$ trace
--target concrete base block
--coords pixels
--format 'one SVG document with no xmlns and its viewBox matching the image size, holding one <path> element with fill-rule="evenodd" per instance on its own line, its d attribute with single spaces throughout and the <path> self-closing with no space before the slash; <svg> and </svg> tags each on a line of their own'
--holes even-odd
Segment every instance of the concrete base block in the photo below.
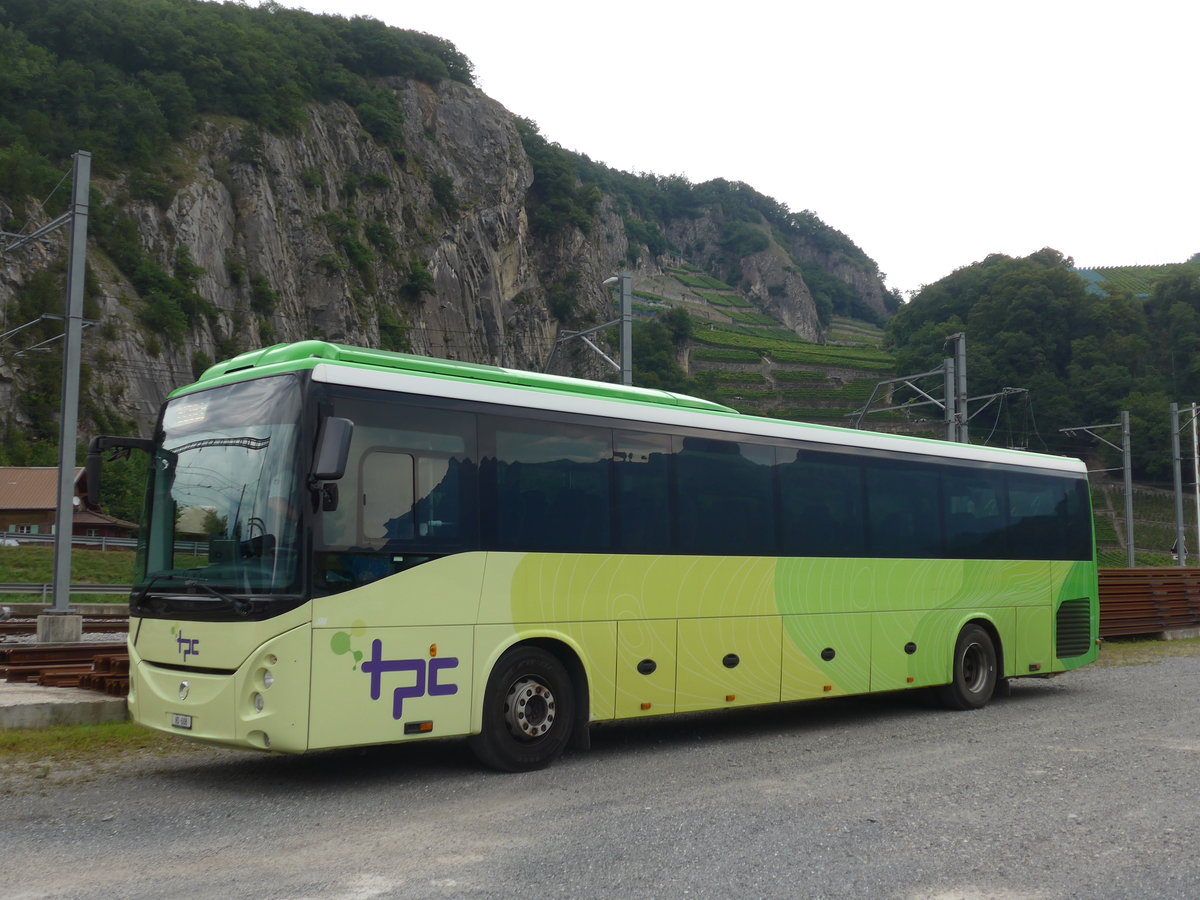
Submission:
<svg viewBox="0 0 1200 900">
<path fill-rule="evenodd" d="M 35 703 L 9 707 L 0 705 L 0 729 L 38 729 L 58 726 L 102 724 L 123 722 L 128 719 L 127 703 L 121 698 L 96 695 L 96 697 L 78 701 Z M 62 692 L 62 688 L 46 688 Z"/>
<path fill-rule="evenodd" d="M 82 633 L 82 616 L 73 614 L 48 614 L 38 616 L 36 626 L 36 638 L 39 643 L 65 643 L 80 642 Z"/>
</svg>

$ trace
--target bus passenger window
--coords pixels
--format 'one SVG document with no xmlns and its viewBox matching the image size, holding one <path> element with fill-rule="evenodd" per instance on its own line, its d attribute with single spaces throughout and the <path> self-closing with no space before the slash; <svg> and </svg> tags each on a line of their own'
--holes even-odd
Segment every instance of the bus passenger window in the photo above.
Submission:
<svg viewBox="0 0 1200 900">
<path fill-rule="evenodd" d="M 951 558 L 980 559 L 1002 559 L 1008 556 L 1004 502 L 1004 482 L 1002 473 L 984 469 L 968 470 L 948 470 L 943 473 L 943 491 L 945 507 L 946 555 Z"/>
<path fill-rule="evenodd" d="M 607 429 L 517 420 L 498 420 L 495 433 L 496 457 L 497 542 L 500 549 L 572 552 L 601 552 L 610 549 L 611 537 L 609 488 L 612 453 L 611 432 Z"/>
<path fill-rule="evenodd" d="M 414 461 L 411 454 L 375 449 L 363 456 L 360 469 L 361 503 L 359 525 L 360 543 L 365 546 L 376 546 L 388 540 L 410 540 L 415 532 L 413 520 L 414 490 Z"/>
<path fill-rule="evenodd" d="M 862 468 L 858 460 L 833 453 L 780 448 L 779 479 L 780 492 L 781 556 L 860 557 L 866 555 L 864 534 Z"/>
<path fill-rule="evenodd" d="M 614 435 L 614 468 L 618 549 L 628 553 L 664 553 L 670 551 L 672 544 L 669 468 L 671 441 L 670 436 L 617 431 Z"/>
<path fill-rule="evenodd" d="M 937 468 L 931 465 L 873 459 L 867 462 L 867 494 L 870 552 L 872 557 L 929 559 L 942 557 L 943 547 L 940 502 L 940 480 Z"/>
<path fill-rule="evenodd" d="M 679 552 L 692 554 L 770 556 L 776 553 L 772 469 L 774 462 L 774 447 L 699 437 L 677 438 L 676 465 L 676 497 L 678 506 Z"/>
</svg>

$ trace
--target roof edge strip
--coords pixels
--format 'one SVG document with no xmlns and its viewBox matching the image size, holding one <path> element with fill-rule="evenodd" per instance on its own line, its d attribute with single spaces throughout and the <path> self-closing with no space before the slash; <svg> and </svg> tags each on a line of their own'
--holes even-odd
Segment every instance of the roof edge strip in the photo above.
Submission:
<svg viewBox="0 0 1200 900">
<path fill-rule="evenodd" d="M 496 366 L 442 359 L 398 352 L 355 347 L 316 340 L 309 340 L 246 352 L 211 367 L 202 374 L 197 385 L 243 370 L 298 362 L 311 358 L 440 377 L 477 380 L 550 391 L 727 413 L 737 413 L 734 409 L 719 403 L 668 391 L 620 385 L 584 379 L 518 370 Z"/>
</svg>

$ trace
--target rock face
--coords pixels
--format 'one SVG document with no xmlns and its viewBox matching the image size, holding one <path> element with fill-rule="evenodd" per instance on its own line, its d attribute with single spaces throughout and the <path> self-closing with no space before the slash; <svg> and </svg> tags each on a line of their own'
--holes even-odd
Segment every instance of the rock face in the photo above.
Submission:
<svg viewBox="0 0 1200 900">
<path fill-rule="evenodd" d="M 167 392 L 193 380 L 209 363 L 261 345 L 312 338 L 537 370 L 550 360 L 560 326 L 549 302 L 553 293 L 571 292 L 575 315 L 597 324 L 611 317 L 610 299 L 600 282 L 628 263 L 628 238 L 613 198 L 602 197 L 591 230 L 568 228 L 540 238 L 530 231 L 527 197 L 534 175 L 511 113 L 473 88 L 449 81 L 436 85 L 397 79 L 390 82 L 404 113 L 402 137 L 386 146 L 368 134 L 351 108 L 339 103 L 310 106 L 308 122 L 299 134 L 277 135 L 232 118 L 202 118 L 163 164 L 166 188 L 148 200 L 129 176 L 93 182 L 107 209 L 135 225 L 137 245 L 148 265 L 134 272 L 98 229 L 92 232 L 88 260 L 94 283 L 90 303 L 100 326 L 85 333 L 86 396 L 91 406 L 126 420 L 146 435 Z M 815 309 L 802 276 L 775 253 L 763 252 L 743 260 L 744 290 L 796 333 L 812 341 L 821 339 Z M 10 309 L 34 271 L 63 254 L 65 234 L 55 233 L 49 245 L 0 257 L 0 305 Z M 29 385 L 21 361 L 0 355 L 0 404 L 18 424 L 38 414 L 18 402 Z M 604 362 L 579 345 L 554 354 L 555 370 L 594 378 L 607 372 Z M 712 217 L 699 216 L 672 238 L 680 244 L 715 243 Z M 147 286 L 146 270 L 155 269 L 189 297 L 159 316 L 173 302 Z M 883 285 L 852 266 L 842 273 L 832 273 L 855 285 L 865 299 L 883 295 Z M 641 271 L 658 270 L 643 251 Z"/>
</svg>

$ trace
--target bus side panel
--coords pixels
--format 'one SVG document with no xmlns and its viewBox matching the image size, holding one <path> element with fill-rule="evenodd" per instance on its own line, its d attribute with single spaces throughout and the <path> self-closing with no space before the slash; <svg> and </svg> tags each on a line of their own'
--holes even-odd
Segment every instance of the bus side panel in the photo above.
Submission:
<svg viewBox="0 0 1200 900">
<path fill-rule="evenodd" d="M 482 705 L 488 680 L 498 660 L 511 647 L 524 641 L 537 640 L 561 644 L 577 657 L 583 667 L 589 690 L 589 720 L 594 721 L 614 718 L 615 666 L 617 655 L 617 630 L 615 622 L 549 623 L 523 627 L 508 625 L 479 625 L 475 631 L 474 691 L 477 699 L 471 711 L 471 733 L 478 733 L 482 723 Z"/>
<path fill-rule="evenodd" d="M 678 659 L 676 709 L 682 712 L 774 702 L 780 700 L 782 622 L 779 616 L 679 619 L 678 628 Z"/>
<path fill-rule="evenodd" d="M 776 559 L 760 557 L 714 557 L 588 554 L 490 553 L 480 621 L 498 623 L 512 621 L 519 623 L 630 620 L 777 614 L 774 591 Z"/>
<path fill-rule="evenodd" d="M 335 628 L 344 630 L 369 621 L 375 627 L 419 625 L 466 625 L 476 623 L 487 555 L 481 551 L 453 555 L 430 561 L 416 567 L 345 592 L 312 600 L 313 625 L 318 628 Z"/>
<path fill-rule="evenodd" d="M 1055 658 L 1052 671 L 1068 671 L 1095 661 L 1099 654 L 1099 612 L 1097 570 L 1094 561 L 1052 562 L 1054 579 L 1054 630 Z M 1069 630 L 1070 634 L 1060 634 L 1060 629 Z"/>
<path fill-rule="evenodd" d="M 784 636 L 783 643 L 781 700 L 797 700 L 868 692 L 870 687 L 871 616 L 864 613 L 835 615 L 800 615 L 783 617 Z"/>
<path fill-rule="evenodd" d="M 311 749 L 396 742 L 419 738 L 467 734 L 469 730 L 472 704 L 473 629 L 470 625 L 369 628 L 360 625 L 348 628 L 322 628 L 313 630 L 311 711 L 309 740 Z"/>
<path fill-rule="evenodd" d="M 1052 643 L 1051 612 L 1049 606 L 1033 608 L 1020 608 L 1016 610 L 1014 640 L 1005 652 L 1006 670 L 1005 675 L 1016 677 L 1038 672 L 1050 672 L 1053 661 Z"/>
<path fill-rule="evenodd" d="M 620 718 L 667 714 L 675 711 L 677 622 L 673 620 L 652 620 L 648 621 L 622 621 L 617 623 L 617 655 L 615 717 Z"/>
<path fill-rule="evenodd" d="M 872 617 L 872 658 L 870 690 L 885 691 L 949 683 L 954 646 L 963 614 L 956 610 L 875 613 Z"/>
</svg>

